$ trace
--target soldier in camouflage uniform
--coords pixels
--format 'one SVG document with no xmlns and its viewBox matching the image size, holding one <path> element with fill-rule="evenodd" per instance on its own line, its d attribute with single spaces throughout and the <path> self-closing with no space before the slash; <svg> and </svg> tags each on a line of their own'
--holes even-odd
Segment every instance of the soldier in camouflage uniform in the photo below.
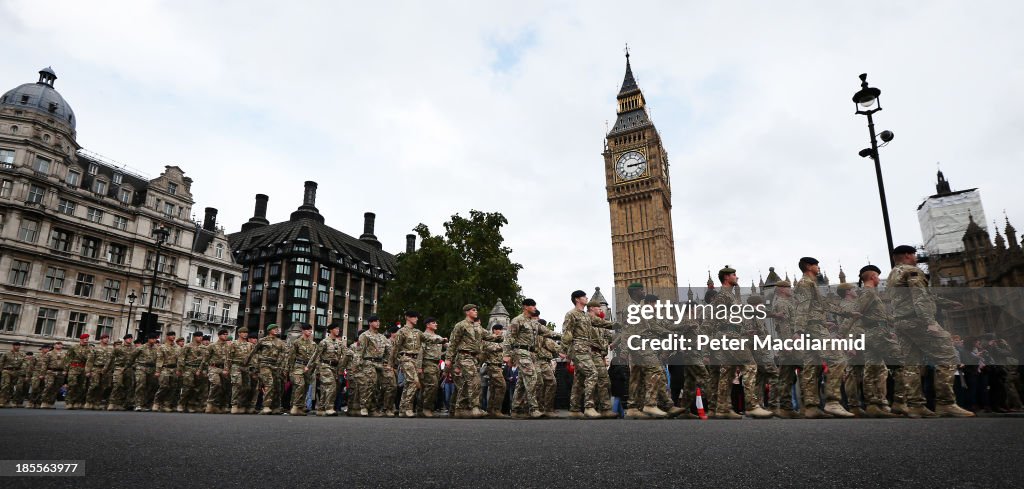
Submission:
<svg viewBox="0 0 1024 489">
<path fill-rule="evenodd" d="M 539 406 L 545 417 L 557 417 L 558 414 L 554 407 L 554 400 L 557 388 L 557 384 L 552 363 L 555 357 L 560 354 L 561 348 L 557 342 L 548 337 L 537 335 L 536 339 L 537 347 L 535 366 L 537 370 L 537 395 Z M 546 326 L 546 320 L 538 319 L 541 325 Z"/>
<path fill-rule="evenodd" d="M 105 405 L 103 401 L 111 387 L 111 383 L 113 348 L 109 343 L 109 335 L 105 333 L 100 336 L 100 343 L 91 350 L 86 363 L 86 373 L 89 383 L 84 409 L 101 410 Z"/>
<path fill-rule="evenodd" d="M 865 334 L 863 394 L 867 406 L 864 413 L 866 417 L 886 418 L 899 416 L 889 412 L 886 391 L 886 382 L 888 375 L 887 363 L 897 364 L 901 362 L 900 348 L 895 331 L 891 326 L 891 319 L 877 289 L 880 282 L 880 269 L 873 265 L 867 265 L 860 270 L 859 277 L 863 287 L 857 297 L 855 308 L 861 315 L 854 327 Z"/>
<path fill-rule="evenodd" d="M 66 409 L 71 410 L 79 409 L 84 405 L 87 387 L 86 368 L 86 364 L 91 348 L 89 344 L 89 334 L 85 333 L 79 336 L 79 343 L 66 351 L 67 353 L 65 358 L 66 370 L 66 378 L 67 390 L 65 398 L 65 403 Z"/>
<path fill-rule="evenodd" d="M 13 407 L 23 407 L 24 403 L 28 396 L 32 377 L 38 358 L 33 352 L 27 352 L 18 375 L 18 382 L 15 386 L 12 399 Z"/>
<path fill-rule="evenodd" d="M 457 390 L 457 398 L 454 402 L 455 418 L 480 418 L 486 415 L 480 408 L 481 396 L 481 385 L 477 357 L 481 353 L 484 341 L 500 342 L 501 340 L 485 330 L 476 323 L 478 312 L 477 306 L 473 304 L 467 304 L 462 307 L 466 318 L 456 324 L 452 331 L 449 342 L 449 348 L 446 355 L 446 363 L 451 366 Z"/>
<path fill-rule="evenodd" d="M 645 395 L 644 386 L 644 364 L 654 365 L 655 363 L 651 357 L 643 352 L 634 352 L 627 348 L 624 355 L 626 360 L 629 364 L 629 379 L 625 419 L 644 419 L 649 416 L 643 413 Z M 630 306 L 638 307 L 643 305 L 645 296 L 643 284 L 634 281 L 627 288 L 628 303 L 624 309 L 628 310 Z M 634 325 L 627 324 L 623 333 L 628 337 L 635 334 L 642 335 L 648 326 L 642 319 L 640 322 Z"/>
<path fill-rule="evenodd" d="M 288 415 L 295 416 L 306 416 L 305 401 L 311 378 L 314 385 L 316 372 L 310 361 L 317 351 L 317 344 L 312 340 L 313 326 L 307 323 L 301 323 L 301 336 L 293 341 L 289 347 L 287 359 L 285 363 L 286 368 L 290 375 L 292 385 L 291 396 L 292 407 Z"/>
<path fill-rule="evenodd" d="M 34 408 L 40 408 L 43 397 L 43 392 L 45 387 L 46 361 L 48 354 L 52 349 L 52 345 L 47 344 L 42 346 L 31 373 L 30 392 L 27 398 L 27 407 Z"/>
<path fill-rule="evenodd" d="M 397 389 L 398 389 L 397 378 L 397 373 L 388 360 L 390 359 L 394 350 L 392 340 L 393 337 L 398 328 L 396 327 L 388 330 L 385 334 L 384 352 L 383 354 L 384 362 L 382 366 L 382 375 L 381 379 L 378 403 L 380 407 L 380 416 L 391 417 L 395 416 Z"/>
<path fill-rule="evenodd" d="M 584 412 L 581 416 L 577 412 L 570 410 L 570 417 L 583 417 L 594 419 L 603 416 L 595 409 L 596 401 L 594 396 L 598 379 L 597 367 L 594 358 L 595 350 L 599 353 L 598 336 L 595 328 L 610 329 L 618 327 L 612 323 L 596 317 L 586 312 L 585 308 L 589 302 L 585 292 L 578 290 L 571 293 L 571 300 L 575 307 L 566 314 L 563 323 L 563 330 L 572 340 L 562 347 L 568 350 L 575 365 L 575 376 L 574 383 L 581 383 Z"/>
<path fill-rule="evenodd" d="M 608 374 L 608 366 L 607 357 L 613 333 L 607 330 L 596 330 L 595 342 L 596 348 L 591 349 L 594 353 L 592 357 L 597 371 L 597 376 L 594 396 L 595 400 L 595 408 L 604 419 L 613 419 L 619 416 L 611 409 L 610 378 Z M 595 301 L 589 302 L 596 305 L 588 307 L 590 314 L 596 319 L 604 320 L 597 314 L 601 309 L 601 305 Z"/>
<path fill-rule="evenodd" d="M 684 410 L 679 416 L 690 419 L 698 419 L 697 415 L 691 413 L 690 408 L 695 406 L 697 388 L 701 389 L 702 399 L 707 397 L 710 390 L 713 390 L 709 373 L 704 361 L 704 353 L 693 348 L 682 352 L 681 357 L 684 367 L 683 372 L 684 378 L 682 390 L 679 396 L 679 404 Z M 690 340 L 689 345 L 695 345 L 697 341 L 697 335 L 703 333 L 701 324 L 695 312 L 692 317 L 686 317 L 681 324 L 683 337 Z"/>
<path fill-rule="evenodd" d="M 422 353 L 426 343 L 435 343 L 442 344 L 447 340 L 436 335 L 428 336 L 415 328 L 420 316 L 416 311 L 405 311 L 406 324 L 390 338 L 393 345 L 388 363 L 394 368 L 398 368 L 402 373 L 405 381 L 399 408 L 399 417 L 415 417 L 414 404 L 417 394 L 422 387 L 421 377 L 425 361 Z"/>
<path fill-rule="evenodd" d="M 384 374 L 384 358 L 389 341 L 378 331 L 380 323 L 378 316 L 369 316 L 369 328 L 360 335 L 358 341 L 358 347 L 356 357 L 360 358 L 360 383 L 359 387 L 360 403 L 359 416 L 379 415 L 377 400 Z"/>
<path fill-rule="evenodd" d="M 134 349 L 134 337 L 130 334 L 126 334 L 121 342 L 115 345 L 111 356 L 110 363 L 112 370 L 111 382 L 112 386 L 108 403 L 106 407 L 107 411 L 125 410 L 128 396 L 132 389 L 131 379 L 134 377 L 130 362 Z"/>
<path fill-rule="evenodd" d="M 244 363 L 247 367 L 247 371 L 245 374 L 249 377 L 248 399 L 246 413 L 251 414 L 257 414 L 256 408 L 259 401 L 259 396 L 262 391 L 260 387 L 259 370 L 257 365 L 252 362 L 252 353 L 257 345 L 259 339 L 256 333 L 248 335 L 248 342 L 252 349 L 250 355 Z"/>
<path fill-rule="evenodd" d="M 159 386 L 155 396 L 152 411 L 172 412 L 173 392 L 179 389 L 179 380 L 181 373 L 177 367 L 180 350 L 176 342 L 176 332 L 168 331 L 165 335 L 164 340 L 157 350 L 155 373 Z"/>
<path fill-rule="evenodd" d="M 317 399 L 316 416 L 333 416 L 337 413 L 334 408 L 337 395 L 338 381 L 342 370 L 346 368 L 353 354 L 345 344 L 346 340 L 340 335 L 341 325 L 333 322 L 328 329 L 329 335 L 320 342 L 313 356 L 308 362 L 307 367 L 319 376 L 319 392 Z"/>
<path fill-rule="evenodd" d="M 778 388 L 779 370 L 771 351 L 766 349 L 754 349 L 752 353 L 757 366 L 755 386 L 759 394 L 764 394 L 766 386 L 770 394 L 775 392 Z M 747 323 L 746 328 L 749 333 L 748 338 L 752 344 L 754 336 L 764 338 L 771 335 L 764 320 L 755 315 L 744 319 Z M 763 306 L 765 300 L 759 295 L 750 295 L 747 300 L 747 304 L 755 307 L 755 311 L 758 306 Z"/>
<path fill-rule="evenodd" d="M 538 365 L 538 346 L 539 338 L 547 338 L 558 337 L 554 333 L 548 330 L 546 326 L 540 323 L 537 318 L 539 314 L 536 309 L 536 301 L 526 298 L 523 302 L 523 312 L 511 320 L 506 341 L 508 351 L 506 355 L 518 368 L 518 378 L 513 395 L 512 412 L 518 412 L 528 410 L 528 414 L 534 418 L 541 418 L 544 414 L 542 399 L 537 393 L 542 390 L 537 385 L 544 381 L 540 377 L 541 371 Z M 547 369 L 550 370 L 550 362 Z"/>
<path fill-rule="evenodd" d="M 487 417 L 496 418 L 508 418 L 501 410 L 507 388 L 503 369 L 505 362 L 510 359 L 503 344 L 487 342 L 483 347 L 480 359 L 484 369 L 484 377 L 487 381 Z M 491 333 L 497 337 L 502 337 L 505 329 L 499 322 L 491 327 Z"/>
<path fill-rule="evenodd" d="M 26 357 L 25 352 L 21 351 L 21 342 L 14 342 L 10 351 L 0 354 L 0 408 L 15 407 L 11 400 L 16 397 L 16 391 L 19 384 L 23 367 Z"/>
<path fill-rule="evenodd" d="M 662 360 L 656 351 L 642 350 L 630 351 L 629 358 L 631 363 L 630 374 L 630 390 L 627 397 L 627 406 L 626 419 L 636 419 L 674 417 L 683 413 L 687 408 L 673 406 L 668 392 L 666 388 L 668 383 Z M 634 335 L 648 339 L 663 338 L 682 330 L 686 325 L 671 326 L 665 321 L 641 318 L 638 324 L 631 326 L 624 336 L 627 338 Z M 659 299 L 656 295 L 646 294 L 641 302 L 653 306 Z M 635 370 L 640 380 L 634 382 L 632 376 Z"/>
<path fill-rule="evenodd" d="M 799 411 L 793 409 L 793 387 L 796 380 L 797 368 L 801 363 L 801 356 L 789 351 L 776 351 L 776 357 L 778 364 L 778 377 L 775 383 L 775 389 L 770 392 L 769 408 L 778 417 L 786 419 L 794 419 L 802 417 Z M 795 304 L 792 298 L 793 292 L 789 279 L 778 281 L 775 285 L 775 298 L 772 304 L 768 317 L 773 319 L 776 337 L 783 339 L 795 338 L 793 323 L 795 313 Z"/>
<path fill-rule="evenodd" d="M 178 357 L 177 369 L 181 374 L 182 387 L 176 412 L 200 412 L 204 398 L 200 397 L 200 379 L 205 378 L 206 373 L 203 368 L 203 361 L 206 356 L 206 348 L 202 343 L 203 334 L 199 331 L 192 334 L 192 341 L 183 347 Z"/>
<path fill-rule="evenodd" d="M 280 328 L 275 324 L 268 324 L 266 328 L 266 336 L 260 338 L 250 355 L 250 359 L 245 363 L 252 364 L 252 357 L 256 356 L 256 364 L 259 368 L 259 379 L 264 391 L 263 408 L 260 412 L 261 415 L 280 414 L 281 397 L 283 393 L 283 380 L 282 369 L 287 355 L 286 351 L 287 345 L 279 338 Z"/>
<path fill-rule="evenodd" d="M 438 389 L 440 382 L 440 368 L 439 363 L 442 359 L 444 343 L 448 340 L 436 334 L 437 322 L 436 318 L 428 317 L 425 321 L 425 331 L 423 335 L 425 340 L 422 344 L 421 355 L 423 359 L 421 381 L 422 387 L 421 401 L 419 407 L 420 414 L 424 417 L 434 417 L 433 409 L 437 400 Z"/>
<path fill-rule="evenodd" d="M 845 355 L 844 368 L 842 382 L 849 406 L 848 411 L 858 417 L 866 417 L 862 405 L 862 386 L 864 375 L 864 360 L 862 352 L 848 351 Z M 848 313 L 859 312 L 857 306 L 858 293 L 854 285 L 850 283 L 842 283 L 836 288 L 839 299 L 839 308 Z M 839 327 L 837 337 L 846 339 L 850 333 L 855 338 L 859 338 L 865 332 L 861 325 L 860 318 L 847 318 Z"/>
<path fill-rule="evenodd" d="M 716 411 L 715 416 L 720 419 L 741 419 L 742 417 L 732 409 L 731 397 L 732 383 L 735 373 L 739 371 L 743 388 L 747 415 L 756 418 L 769 418 L 774 415 L 761 407 L 761 396 L 756 387 L 757 364 L 751 351 L 752 350 L 720 351 L 718 357 L 720 361 Z M 715 311 L 725 310 L 731 313 L 720 316 L 717 313 L 712 323 L 716 336 L 732 339 L 749 338 L 749 333 L 743 325 L 743 321 L 735 322 L 733 316 L 737 300 L 733 288 L 738 286 L 738 279 L 735 269 L 727 266 L 719 271 L 718 276 L 721 283 L 721 288 L 712 301 Z"/>
<path fill-rule="evenodd" d="M 248 328 L 243 326 L 236 331 L 238 337 L 230 345 L 228 353 L 230 369 L 231 393 L 231 414 L 245 414 L 248 410 L 248 402 L 251 388 L 249 366 L 246 362 L 254 346 L 248 342 Z"/>
<path fill-rule="evenodd" d="M 899 336 L 905 365 L 901 379 L 907 400 L 907 415 L 911 417 L 927 417 L 936 415 L 958 417 L 971 417 L 975 414 L 956 405 L 953 387 L 957 358 L 949 334 L 936 321 L 936 299 L 929 289 L 927 276 L 916 264 L 916 251 L 912 246 L 903 245 L 892 250 L 896 266 L 891 272 L 886 283 L 890 298 L 895 330 Z M 916 367 L 924 364 L 925 357 L 935 363 L 934 385 L 936 409 L 934 413 L 925 407 L 925 399 L 922 393 L 920 370 Z"/>
<path fill-rule="evenodd" d="M 159 333 L 150 333 L 146 344 L 136 349 L 133 356 L 133 363 L 135 378 L 135 411 L 149 411 L 158 385 L 158 380 L 156 374 L 157 361 L 159 356 L 159 350 L 156 342 L 159 337 Z"/>
<path fill-rule="evenodd" d="M 210 388 L 206 399 L 205 414 L 221 414 L 226 408 L 228 401 L 228 391 L 230 384 L 230 354 L 231 343 L 228 339 L 229 335 L 227 329 L 220 329 L 218 333 L 218 341 L 207 347 L 202 363 Z"/>
<path fill-rule="evenodd" d="M 803 397 L 803 418 L 848 417 L 854 417 L 840 403 L 841 396 L 839 388 L 842 378 L 844 356 L 841 352 L 829 351 L 819 352 L 804 352 L 804 361 L 801 376 L 801 389 Z M 826 324 L 826 312 L 842 317 L 859 317 L 859 313 L 847 313 L 822 297 L 817 285 L 817 276 L 819 272 L 818 260 L 811 257 L 802 257 L 798 264 L 803 274 L 794 291 L 795 303 L 794 329 L 797 334 L 808 334 L 813 339 L 827 339 L 830 335 Z M 818 411 L 821 404 L 818 388 L 818 378 L 823 375 L 822 361 L 826 364 L 829 372 L 825 379 L 826 402 L 823 411 Z"/>
<path fill-rule="evenodd" d="M 40 407 L 44 409 L 51 408 L 55 408 L 55 403 L 61 387 L 65 382 L 68 365 L 66 361 L 67 351 L 63 349 L 63 343 L 59 341 L 54 343 L 54 348 L 46 354 L 44 365 L 45 367 L 45 379 L 41 403 Z"/>
</svg>

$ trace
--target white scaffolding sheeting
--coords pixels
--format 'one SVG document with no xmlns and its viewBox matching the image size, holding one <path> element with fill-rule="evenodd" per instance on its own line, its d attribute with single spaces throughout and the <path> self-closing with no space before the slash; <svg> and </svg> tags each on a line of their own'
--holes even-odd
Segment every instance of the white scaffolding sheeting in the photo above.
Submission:
<svg viewBox="0 0 1024 489">
<path fill-rule="evenodd" d="M 964 250 L 962 239 L 969 222 L 969 215 L 972 215 L 976 224 L 987 231 L 987 224 L 981 201 L 980 193 L 976 188 L 947 195 L 928 197 L 918 209 L 918 217 L 925 249 L 931 255 L 959 252 Z"/>
</svg>

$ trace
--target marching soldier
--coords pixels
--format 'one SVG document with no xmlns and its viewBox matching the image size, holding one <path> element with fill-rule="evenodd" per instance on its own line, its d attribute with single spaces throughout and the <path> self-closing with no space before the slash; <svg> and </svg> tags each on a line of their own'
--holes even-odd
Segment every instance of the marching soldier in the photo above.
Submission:
<svg viewBox="0 0 1024 489">
<path fill-rule="evenodd" d="M 558 417 L 557 412 L 554 407 L 554 401 L 557 385 L 552 362 L 560 352 L 560 346 L 552 338 L 539 335 L 536 337 L 537 347 L 535 366 L 537 370 L 537 397 L 539 406 L 545 417 Z M 538 319 L 539 324 L 546 327 L 547 322 L 542 319 Z"/>
<path fill-rule="evenodd" d="M 26 357 L 25 353 L 20 351 L 22 344 L 19 342 L 13 342 L 11 351 L 0 354 L 0 408 L 16 407 L 11 401 L 16 398 L 16 391 L 20 381 L 21 374 Z"/>
<path fill-rule="evenodd" d="M 381 416 L 388 417 L 395 417 L 397 387 L 397 373 L 388 360 L 394 351 L 392 339 L 398 328 L 396 327 L 388 330 L 385 334 L 385 349 L 383 353 L 384 362 L 382 366 L 382 375 L 380 387 L 380 394 L 378 402 L 380 406 Z"/>
<path fill-rule="evenodd" d="M 534 419 L 544 416 L 542 401 L 538 396 L 538 384 L 544 381 L 538 378 L 541 372 L 537 368 L 538 356 L 538 338 L 558 337 L 537 320 L 536 300 L 528 298 L 522 302 L 522 313 L 510 321 L 507 343 L 509 348 L 508 356 L 518 367 L 518 380 L 516 384 L 511 408 L 513 412 L 524 411 L 528 410 L 529 415 Z"/>
<path fill-rule="evenodd" d="M 865 412 L 862 406 L 862 396 L 861 387 L 864 375 L 864 367 L 863 356 L 858 352 L 854 351 L 845 353 L 844 363 L 843 383 L 849 407 L 848 411 L 852 413 L 857 417 L 865 417 Z M 850 314 L 858 310 L 857 305 L 858 293 L 853 283 L 842 283 L 837 288 L 837 293 L 839 297 L 839 308 Z M 856 339 L 866 332 L 861 326 L 860 318 L 848 318 L 839 328 L 839 337 L 845 337 L 851 333 Z"/>
<path fill-rule="evenodd" d="M 286 354 L 286 343 L 279 338 L 280 328 L 275 324 L 268 324 L 266 328 L 266 335 L 258 341 L 250 356 L 255 355 L 259 369 L 259 378 L 264 390 L 263 408 L 259 414 L 280 414 L 280 406 L 283 389 L 282 369 Z"/>
<path fill-rule="evenodd" d="M 858 320 L 858 327 L 865 333 L 864 371 L 863 391 L 866 404 L 865 416 L 877 418 L 899 417 L 899 415 L 889 412 L 886 389 L 888 373 L 887 364 L 897 364 L 902 363 L 899 344 L 895 331 L 892 327 L 890 316 L 877 290 L 880 280 L 881 269 L 873 265 L 868 265 L 860 269 L 859 277 L 863 287 L 856 301 L 856 309 L 862 316 Z"/>
<path fill-rule="evenodd" d="M 704 361 L 704 353 L 692 348 L 682 352 L 683 371 L 684 379 L 682 389 L 679 396 L 680 405 L 683 409 L 679 416 L 689 419 L 695 419 L 699 418 L 689 410 L 695 405 L 697 388 L 701 388 L 702 398 L 706 398 L 712 389 L 710 375 Z M 694 312 L 692 317 L 688 317 L 681 323 L 683 337 L 689 340 L 689 345 L 695 345 L 697 341 L 697 336 L 702 330 L 701 325 Z M 692 303 L 687 307 L 693 307 Z"/>
<path fill-rule="evenodd" d="M 135 411 L 150 411 L 155 392 L 158 386 L 158 381 L 156 373 L 156 369 L 159 352 L 157 342 L 160 334 L 153 332 L 147 339 L 147 343 L 135 349 L 133 357 L 133 365 L 135 377 Z"/>
<path fill-rule="evenodd" d="M 206 356 L 206 348 L 202 344 L 203 333 L 195 331 L 192 335 L 192 341 L 183 347 L 178 357 L 177 369 L 181 374 L 182 387 L 176 412 L 199 412 L 203 398 L 200 397 L 200 381 L 206 377 L 202 366 L 203 360 Z"/>
<path fill-rule="evenodd" d="M 171 403 L 174 391 L 179 388 L 178 381 L 181 372 L 177 368 L 180 351 L 176 341 L 176 335 L 174 331 L 168 331 L 165 335 L 164 342 L 158 347 L 155 365 L 155 376 L 157 377 L 159 386 L 155 396 L 152 411 L 172 412 Z"/>
<path fill-rule="evenodd" d="M 29 389 L 36 362 L 38 361 L 38 357 L 32 352 L 27 352 L 18 375 L 18 382 L 15 386 L 12 400 L 13 404 L 12 407 L 22 407 L 29 394 Z"/>
<path fill-rule="evenodd" d="M 112 360 L 114 349 L 109 343 L 109 334 L 103 333 L 99 337 L 100 343 L 90 351 L 86 364 L 86 376 L 89 380 L 89 384 L 84 409 L 99 410 L 105 406 L 103 402 L 111 386 Z"/>
<path fill-rule="evenodd" d="M 56 399 L 60 388 L 65 382 L 67 367 L 66 357 L 68 352 L 63 349 L 63 343 L 59 341 L 54 343 L 54 348 L 46 354 L 44 363 L 45 373 L 45 380 L 41 408 L 44 409 L 55 408 Z"/>
<path fill-rule="evenodd" d="M 220 414 L 226 405 L 227 394 L 226 389 L 230 384 L 230 367 L 229 352 L 231 345 L 228 339 L 228 332 L 225 328 L 218 331 L 218 341 L 207 348 L 203 363 L 203 369 L 207 374 L 209 389 L 204 413 L 209 414 Z"/>
<path fill-rule="evenodd" d="M 316 416 L 333 416 L 337 414 L 334 408 L 337 396 L 338 384 L 340 373 L 346 367 L 353 354 L 346 345 L 346 339 L 340 335 L 341 327 L 340 323 L 332 323 L 328 328 L 328 336 L 320 342 L 315 353 L 306 366 L 317 373 L 320 381 L 316 412 Z"/>
<path fill-rule="evenodd" d="M 418 313 L 410 310 L 405 312 L 405 324 L 391 339 L 393 346 L 389 362 L 392 368 L 399 368 L 404 377 L 405 382 L 399 408 L 399 417 L 415 417 L 413 406 L 417 393 L 422 387 L 421 376 L 425 362 L 422 352 L 428 342 L 442 344 L 447 340 L 436 335 L 429 337 L 415 327 L 420 317 Z"/>
<path fill-rule="evenodd" d="M 433 409 L 437 399 L 438 390 L 440 383 L 440 367 L 439 363 L 443 357 L 443 349 L 448 340 L 436 334 L 437 326 L 437 320 L 431 316 L 425 319 L 425 330 L 421 350 L 422 359 L 421 394 L 421 401 L 419 407 L 420 414 L 424 417 L 434 417 Z"/>
<path fill-rule="evenodd" d="M 66 350 L 65 364 L 67 365 L 65 373 L 66 377 L 65 381 L 68 387 L 65 398 L 65 403 L 66 409 L 70 410 L 79 409 L 84 405 L 87 386 L 86 369 L 86 364 L 90 351 L 89 339 L 90 335 L 86 333 L 80 335 L 78 344 Z"/>
<path fill-rule="evenodd" d="M 753 407 L 746 410 L 747 415 L 756 418 L 770 418 L 774 415 L 761 407 L 760 396 L 756 388 L 757 365 L 750 350 L 739 350 L 741 351 L 720 352 L 719 378 L 717 396 L 716 417 L 720 419 L 741 419 L 742 417 L 733 410 L 731 401 L 732 381 L 737 370 L 741 376 L 746 405 Z M 735 311 L 736 295 L 733 289 L 739 283 L 735 270 L 727 265 L 717 273 L 721 284 L 720 292 L 714 296 L 712 304 L 716 310 Z M 741 325 L 730 321 L 730 313 L 721 317 L 717 316 L 712 322 L 715 334 L 732 339 L 741 339 L 745 332 L 741 330 Z"/>
<path fill-rule="evenodd" d="M 957 358 L 949 335 L 936 320 L 936 299 L 928 288 L 928 281 L 924 272 L 916 266 L 916 249 L 910 246 L 902 245 L 892 250 L 896 265 L 887 279 L 895 330 L 899 336 L 905 363 L 901 379 L 907 400 L 907 415 L 911 417 L 930 417 L 935 415 L 957 417 L 971 417 L 975 414 L 956 405 L 953 387 Z M 926 357 L 935 363 L 935 375 L 934 382 L 936 409 L 934 413 L 925 407 L 925 399 L 922 394 L 920 372 L 916 366 L 923 364 Z"/>
<path fill-rule="evenodd" d="M 752 353 L 757 366 L 755 386 L 759 394 L 764 393 L 767 386 L 770 395 L 778 389 L 779 369 L 770 351 L 765 349 L 755 349 Z M 747 323 L 748 339 L 752 340 L 754 335 L 763 338 L 770 335 L 765 321 L 758 317 L 754 316 L 744 319 Z M 763 306 L 765 300 L 759 295 L 750 295 L 747 300 L 747 304 L 753 306 L 756 311 L 757 306 Z M 769 400 L 769 410 L 771 409 Z"/>
<path fill-rule="evenodd" d="M 383 335 L 378 332 L 380 324 L 379 318 L 375 315 L 369 317 L 369 328 L 360 335 L 358 341 L 358 348 L 356 356 L 360 359 L 360 383 L 359 387 L 360 405 L 359 415 L 364 417 L 372 414 L 376 416 L 380 414 L 378 410 L 377 397 L 383 381 L 384 371 L 383 365 L 385 352 L 388 341 Z"/>
<path fill-rule="evenodd" d="M 243 326 L 236 331 L 238 337 L 231 343 L 228 353 L 230 368 L 231 394 L 231 414 L 245 414 L 248 410 L 248 403 L 251 386 L 250 381 L 249 366 L 246 362 L 254 346 L 248 342 L 248 328 Z"/>
<path fill-rule="evenodd" d="M 588 300 L 585 292 L 578 290 L 571 293 L 571 300 L 575 307 L 567 313 L 563 322 L 563 328 L 567 335 L 571 335 L 571 341 L 562 348 L 568 348 L 572 354 L 571 358 L 575 364 L 575 383 L 581 383 L 584 411 L 582 416 L 594 419 L 602 416 L 595 408 L 596 402 L 594 396 L 597 383 L 597 368 L 593 357 L 594 350 L 597 346 L 597 334 L 594 328 L 611 329 L 616 325 L 590 315 L 586 311 Z M 570 416 L 579 417 L 574 411 L 570 411 Z"/>
<path fill-rule="evenodd" d="M 261 390 L 259 383 L 259 370 L 257 365 L 252 362 L 251 358 L 245 362 L 247 369 L 247 374 L 249 378 L 248 401 L 246 413 L 253 414 L 257 413 L 256 407 L 258 403 Z M 254 351 L 259 339 L 257 334 L 250 334 L 247 339 Z"/>
<path fill-rule="evenodd" d="M 776 356 L 779 366 L 775 389 L 770 393 L 769 407 L 777 417 L 785 419 L 794 419 L 802 417 L 799 411 L 793 409 L 793 386 L 796 380 L 797 367 L 801 364 L 799 355 L 795 355 L 791 352 L 779 351 Z M 773 319 L 776 335 L 782 339 L 795 338 L 793 323 L 795 311 L 791 284 L 789 280 L 783 280 L 775 283 L 775 297 L 769 317 Z"/>
<path fill-rule="evenodd" d="M 498 343 L 488 343 L 483 346 L 481 357 L 484 368 L 484 376 L 487 380 L 487 416 L 493 418 L 508 418 L 501 410 L 507 388 L 503 370 L 504 364 L 510 359 L 505 353 L 505 347 Z M 491 333 L 498 338 L 503 336 L 504 328 L 499 322 L 491 327 Z"/>
<path fill-rule="evenodd" d="M 449 348 L 446 354 L 446 363 L 452 366 L 453 379 L 455 380 L 458 397 L 454 402 L 455 418 L 480 418 L 486 415 L 480 408 L 481 386 L 477 357 L 482 351 L 482 341 L 501 341 L 496 337 L 476 324 L 478 309 L 475 304 L 467 304 L 462 307 L 466 317 L 454 326 L 449 341 Z"/>
<path fill-rule="evenodd" d="M 121 342 L 114 347 L 110 361 L 112 372 L 111 380 L 112 386 L 110 397 L 106 409 L 110 411 L 124 410 L 132 385 L 133 372 L 131 368 L 131 359 L 135 350 L 134 339 L 131 334 L 126 334 Z"/>
<path fill-rule="evenodd" d="M 308 389 L 310 373 L 312 367 L 310 362 L 317 350 L 317 344 L 312 340 L 313 326 L 307 323 L 301 323 L 302 335 L 291 343 L 285 365 L 291 376 L 292 387 L 291 396 L 292 405 L 289 415 L 294 416 L 306 416 L 305 402 Z"/>
<path fill-rule="evenodd" d="M 43 392 L 45 389 L 45 378 L 47 370 L 46 361 L 48 354 L 52 349 L 52 344 L 41 345 L 39 354 L 31 373 L 30 393 L 27 400 L 28 404 L 27 407 L 34 408 L 41 408 L 41 404 L 43 399 Z"/>
</svg>

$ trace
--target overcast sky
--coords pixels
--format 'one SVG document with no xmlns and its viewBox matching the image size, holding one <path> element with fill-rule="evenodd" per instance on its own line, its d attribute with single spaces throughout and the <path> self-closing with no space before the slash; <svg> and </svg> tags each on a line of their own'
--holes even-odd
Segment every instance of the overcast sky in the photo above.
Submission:
<svg viewBox="0 0 1024 489">
<path fill-rule="evenodd" d="M 856 152 L 869 145 L 866 122 L 850 102 L 863 71 L 882 92 L 877 128 L 894 130 L 896 139 L 880 151 L 896 243 L 921 243 L 915 208 L 934 188 L 937 161 L 955 189 L 980 188 L 986 214 L 1003 228 L 1003 208 L 1018 229 L 1024 229 L 1020 163 L 1024 158 L 1024 40 L 1019 25 L 1024 9 L 1019 2 L 991 2 L 983 8 L 964 2 L 861 2 L 845 7 L 824 2 L 684 2 L 441 2 L 75 1 L 7 0 L 0 2 L 0 26 L 5 42 L 0 84 L 4 90 L 38 79 L 37 70 L 50 64 L 59 76 L 55 86 L 76 110 L 80 145 L 155 177 L 168 164 L 179 165 L 192 179 L 197 217 L 207 205 L 220 209 L 220 222 L 232 233 L 252 215 L 254 193 L 268 193 L 270 222 L 282 221 L 301 203 L 303 180 L 319 181 L 318 206 L 330 225 L 358 237 L 364 211 L 377 212 L 376 234 L 389 252 L 403 251 L 405 234 L 422 221 L 438 234 L 448 216 L 473 209 L 502 212 L 510 222 L 504 232 L 514 260 L 525 266 L 519 278 L 525 295 L 536 298 L 545 316 L 560 320 L 573 289 L 612 288 L 610 229 L 601 155 L 606 123 L 614 123 L 616 95 L 624 74 L 623 46 L 629 42 L 633 69 L 670 157 L 679 285 L 703 287 L 708 271 L 732 264 L 745 287 L 771 267 L 794 274 L 799 256 L 817 256 L 834 282 L 841 263 L 851 276 L 868 261 L 888 266 L 873 165 Z"/>
</svg>

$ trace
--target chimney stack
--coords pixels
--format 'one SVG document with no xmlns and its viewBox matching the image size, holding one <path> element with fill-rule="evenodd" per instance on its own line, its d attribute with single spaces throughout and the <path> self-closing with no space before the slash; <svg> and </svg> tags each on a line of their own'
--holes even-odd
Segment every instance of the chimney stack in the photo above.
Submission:
<svg viewBox="0 0 1024 489">
<path fill-rule="evenodd" d="M 247 222 L 242 225 L 241 230 L 243 232 L 248 230 L 264 226 L 269 225 L 269 221 L 266 218 L 267 208 L 269 197 L 264 194 L 256 194 L 255 201 L 255 208 L 253 217 Z"/>
<path fill-rule="evenodd" d="M 382 245 L 374 234 L 375 214 L 371 212 L 366 212 L 364 215 L 364 232 L 359 239 L 379 249 L 382 249 Z"/>
<path fill-rule="evenodd" d="M 303 206 L 314 207 L 315 209 L 316 192 L 318 185 L 315 181 L 306 181 L 304 185 L 304 191 Z"/>
<path fill-rule="evenodd" d="M 216 219 L 218 211 L 216 208 L 208 207 L 205 210 L 205 215 L 203 223 L 203 229 L 208 231 L 215 232 L 216 226 Z"/>
<path fill-rule="evenodd" d="M 324 218 L 315 206 L 316 197 L 317 183 L 313 181 L 306 181 L 304 185 L 303 204 L 289 216 L 291 221 L 296 221 L 302 219 L 311 219 L 324 224 Z"/>
<path fill-rule="evenodd" d="M 413 253 L 415 250 L 416 234 L 406 234 L 406 253 Z"/>
</svg>

